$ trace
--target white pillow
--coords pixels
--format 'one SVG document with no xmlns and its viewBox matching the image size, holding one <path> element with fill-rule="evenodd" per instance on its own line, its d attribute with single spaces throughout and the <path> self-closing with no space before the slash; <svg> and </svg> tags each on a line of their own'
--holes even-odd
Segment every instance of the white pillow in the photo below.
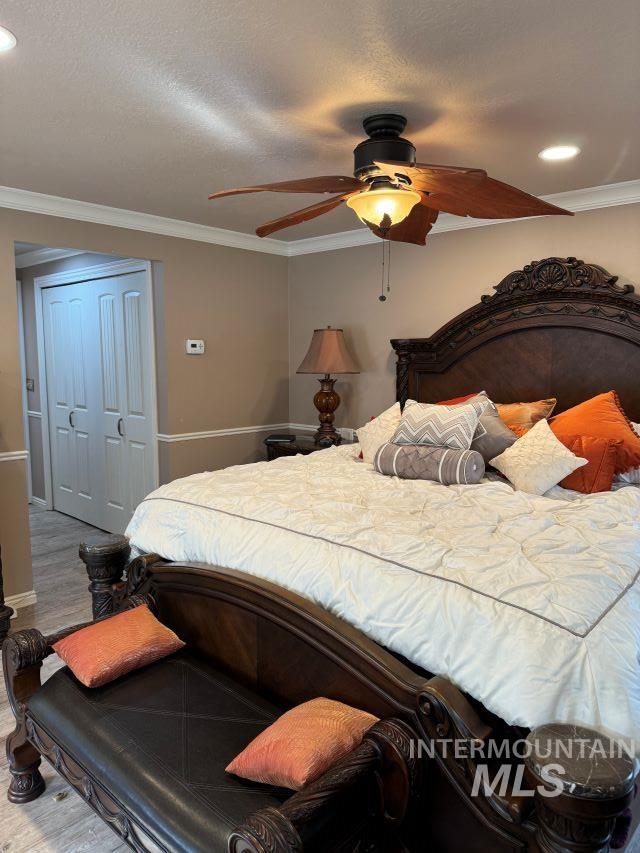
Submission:
<svg viewBox="0 0 640 853">
<path fill-rule="evenodd" d="M 634 485 L 640 485 L 640 468 L 636 468 L 615 476 L 615 482 L 617 482 Z M 631 425 L 638 436 L 640 437 L 640 423 L 632 423 Z"/>
<path fill-rule="evenodd" d="M 502 473 L 514 486 L 516 490 L 538 495 L 542 495 L 578 468 L 588 464 L 588 460 L 575 455 L 558 440 L 552 431 L 546 419 L 542 419 L 510 447 L 501 454 L 491 460 L 490 464 Z"/>
<path fill-rule="evenodd" d="M 363 456 L 365 462 L 373 463 L 375 455 L 380 446 L 392 439 L 401 420 L 401 411 L 399 402 L 396 403 L 356 431 Z"/>
</svg>

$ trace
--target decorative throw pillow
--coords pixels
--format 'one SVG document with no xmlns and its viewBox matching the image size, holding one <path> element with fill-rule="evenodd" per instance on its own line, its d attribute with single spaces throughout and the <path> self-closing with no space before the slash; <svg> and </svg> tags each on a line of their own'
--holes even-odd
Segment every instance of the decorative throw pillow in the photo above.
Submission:
<svg viewBox="0 0 640 853">
<path fill-rule="evenodd" d="M 324 698 L 317 698 L 295 707 L 287 712 L 261 733 L 226 767 L 226 771 L 253 781 L 298 790 L 316 779 L 338 760 L 360 744 L 366 732 L 379 719 L 372 715 L 339 702 Z"/>
<path fill-rule="evenodd" d="M 524 435 L 529 431 L 530 427 L 519 426 L 517 425 L 512 425 L 508 427 L 511 432 L 518 438 L 520 438 Z"/>
<path fill-rule="evenodd" d="M 621 442 L 612 440 L 580 435 L 571 437 L 560 437 L 561 442 L 573 453 L 588 460 L 588 464 L 578 469 L 561 481 L 560 486 L 587 494 L 611 490 L 614 477 L 618 449 Z"/>
<path fill-rule="evenodd" d="M 565 411 L 553 418 L 551 427 L 556 436 L 561 438 L 582 435 L 622 441 L 617 450 L 616 473 L 620 474 L 640 466 L 640 439 L 632 427 L 614 390 L 599 395 L 570 409 Z"/>
<path fill-rule="evenodd" d="M 457 450 L 450 448 L 419 445 L 405 445 L 386 443 L 379 448 L 374 459 L 374 467 L 379 473 L 404 479 L 418 479 L 434 481 L 445 485 L 458 484 L 477 484 L 482 478 L 485 471 L 485 463 L 481 454 L 473 450 Z"/>
<path fill-rule="evenodd" d="M 541 495 L 557 484 L 578 468 L 588 464 L 587 459 L 577 457 L 560 442 L 553 433 L 547 421 L 543 419 L 536 424 L 520 439 L 498 456 L 491 460 L 491 465 L 501 472 L 514 486 L 516 490 Z"/>
<path fill-rule="evenodd" d="M 640 485 L 640 466 L 623 473 L 615 477 L 615 481 L 618 482 L 634 485 Z M 640 437 L 640 424 L 636 423 L 632 423 L 632 426 L 636 434 Z"/>
<path fill-rule="evenodd" d="M 501 453 L 508 447 L 515 443 L 516 437 L 512 431 L 506 425 L 499 415 L 496 406 L 489 398 L 484 391 L 466 399 L 467 404 L 479 406 L 479 421 L 470 447 L 481 454 L 486 463 Z"/>
<path fill-rule="evenodd" d="M 510 403 L 506 404 L 496 403 L 498 413 L 507 426 L 514 431 L 514 427 L 529 429 L 536 423 L 543 419 L 547 419 L 552 413 L 557 401 L 555 397 L 533 402 Z"/>
<path fill-rule="evenodd" d="M 79 630 L 54 644 L 53 649 L 69 667 L 77 679 L 87 687 L 99 687 L 128 673 L 169 655 L 186 645 L 175 633 L 158 621 L 145 604 L 134 608 Z"/>
<path fill-rule="evenodd" d="M 356 431 L 364 461 L 372 463 L 376 452 L 381 445 L 392 438 L 401 420 L 401 414 L 400 403 L 396 403 Z"/>
<path fill-rule="evenodd" d="M 470 403 L 451 406 L 432 404 L 422 404 L 412 400 L 407 400 L 399 426 L 391 441 L 397 444 L 415 444 L 445 447 L 463 450 L 469 450 L 479 419 L 479 412 L 477 407 Z"/>
</svg>

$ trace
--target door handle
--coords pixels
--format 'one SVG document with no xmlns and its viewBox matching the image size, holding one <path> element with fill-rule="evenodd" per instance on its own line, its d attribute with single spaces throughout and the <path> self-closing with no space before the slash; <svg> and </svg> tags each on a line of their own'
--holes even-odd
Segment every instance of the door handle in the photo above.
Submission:
<svg viewBox="0 0 640 853">
<path fill-rule="evenodd" d="M 73 421 L 73 416 L 75 413 L 73 410 L 69 412 L 68 418 L 70 427 L 75 429 L 75 424 Z"/>
<path fill-rule="evenodd" d="M 117 425 L 117 429 L 118 433 L 121 437 L 124 436 L 123 425 L 123 419 L 121 416 L 118 420 Z"/>
</svg>

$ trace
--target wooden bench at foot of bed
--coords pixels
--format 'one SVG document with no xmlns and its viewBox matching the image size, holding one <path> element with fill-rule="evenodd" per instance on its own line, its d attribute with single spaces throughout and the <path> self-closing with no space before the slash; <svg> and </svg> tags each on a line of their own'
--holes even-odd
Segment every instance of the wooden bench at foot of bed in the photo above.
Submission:
<svg viewBox="0 0 640 853">
<path fill-rule="evenodd" d="M 94 597 L 94 615 L 105 615 L 136 600 L 137 595 L 152 595 L 160 619 L 185 639 L 190 651 L 279 707 L 286 708 L 318 696 L 326 696 L 368 711 L 382 719 L 396 719 L 410 734 L 409 755 L 400 774 L 410 774 L 409 796 L 404 806 L 393 805 L 389 814 L 402 814 L 402 843 L 408 851 L 436 850 L 440 853 L 530 851 L 553 853 L 594 853 L 608 850 L 617 819 L 633 798 L 633 764 L 626 755 L 604 761 L 601 755 L 590 758 L 587 749 L 576 760 L 566 761 L 557 796 L 547 797 L 551 786 L 540 761 L 512 757 L 507 786 L 480 787 L 474 796 L 473 787 L 484 760 L 468 748 L 472 742 L 485 748 L 524 737 L 522 731 L 512 729 L 477 706 L 445 679 L 417 673 L 348 624 L 309 601 L 270 582 L 236 571 L 208 565 L 168 563 L 151 554 L 129 560 L 128 542 L 122 537 L 104 537 L 81 545 Z M 558 743 L 561 757 L 567 740 L 580 736 L 570 727 L 559 726 L 550 734 L 544 727 L 528 737 L 545 736 L 545 750 Z M 451 746 L 455 739 L 467 744 L 466 754 L 456 755 Z M 500 764 L 487 762 L 488 779 L 495 781 Z M 394 786 L 383 785 L 387 803 L 395 803 Z M 389 836 L 378 835 L 376 843 L 384 845 Z M 399 831 L 397 819 L 392 819 L 393 833 Z M 352 849 L 363 850 L 361 838 Z M 237 850 L 254 850 L 239 843 Z"/>
</svg>

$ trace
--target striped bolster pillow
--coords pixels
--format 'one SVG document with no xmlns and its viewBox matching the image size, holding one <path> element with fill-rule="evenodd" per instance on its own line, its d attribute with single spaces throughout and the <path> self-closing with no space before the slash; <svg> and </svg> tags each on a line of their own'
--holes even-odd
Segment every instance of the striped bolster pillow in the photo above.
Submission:
<svg viewBox="0 0 640 853">
<path fill-rule="evenodd" d="M 478 451 L 419 445 L 400 445 L 387 442 L 380 447 L 376 453 L 373 464 L 375 470 L 382 474 L 407 479 L 419 479 L 435 481 L 445 485 L 458 484 L 477 484 L 482 478 L 485 471 L 485 461 Z"/>
</svg>

